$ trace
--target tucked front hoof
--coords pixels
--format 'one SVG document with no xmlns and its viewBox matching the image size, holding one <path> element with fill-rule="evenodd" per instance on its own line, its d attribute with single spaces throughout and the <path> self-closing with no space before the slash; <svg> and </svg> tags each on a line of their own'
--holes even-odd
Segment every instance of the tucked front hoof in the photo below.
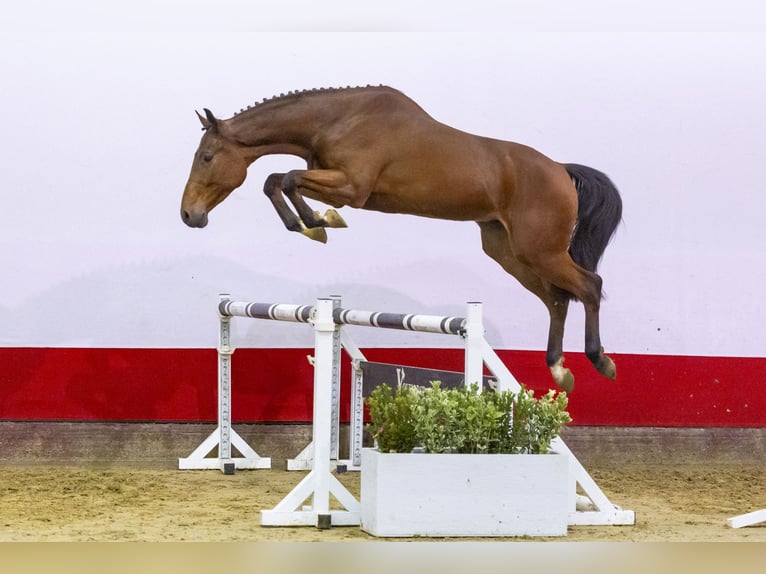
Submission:
<svg viewBox="0 0 766 574">
<path fill-rule="evenodd" d="M 323 219 L 326 223 L 328 227 L 335 228 L 344 228 L 348 227 L 345 221 L 336 210 L 332 209 L 328 209 L 324 214 Z"/>
<path fill-rule="evenodd" d="M 317 228 L 305 228 L 301 229 L 301 233 L 306 236 L 313 240 L 323 243 L 327 243 L 327 234 L 324 228 L 319 227 Z"/>
<path fill-rule="evenodd" d="M 557 385 L 568 394 L 572 392 L 574 385 L 574 377 L 570 370 L 563 366 L 564 361 L 563 356 L 553 365 L 550 368 L 552 376 Z"/>
</svg>

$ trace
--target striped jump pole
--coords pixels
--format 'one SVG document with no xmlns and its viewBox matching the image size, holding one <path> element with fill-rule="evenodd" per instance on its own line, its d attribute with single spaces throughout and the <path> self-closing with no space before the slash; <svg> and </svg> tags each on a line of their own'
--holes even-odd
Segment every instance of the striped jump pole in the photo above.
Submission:
<svg viewBox="0 0 766 574">
<path fill-rule="evenodd" d="M 404 314 L 348 309 L 340 308 L 340 297 L 331 297 L 337 302 L 333 309 L 333 322 L 339 326 L 348 325 L 461 336 L 465 341 L 465 358 L 464 369 L 467 384 L 479 383 L 480 391 L 483 372 L 482 345 L 484 330 L 482 315 L 482 304 L 478 302 L 468 302 L 466 317 L 440 316 L 424 314 Z M 309 323 L 315 307 L 308 305 L 257 303 L 223 300 L 219 303 L 219 311 L 222 316 L 238 316 L 262 319 Z M 334 394 L 339 393 L 339 376 L 334 387 Z M 334 442 L 333 456 L 337 459 L 337 442 Z M 337 407 L 333 413 L 334 420 L 339 417 Z M 303 470 L 302 466 L 297 464 L 290 469 Z M 352 410 L 357 411 L 362 407 L 352 404 Z M 339 358 L 340 346 L 336 340 L 335 344 Z M 337 422 L 333 427 L 337 434 Z"/>
<path fill-rule="evenodd" d="M 235 468 L 264 468 L 267 460 L 259 457 L 231 428 L 230 405 L 231 385 L 230 362 L 234 350 L 229 343 L 229 319 L 239 317 L 311 324 L 316 308 L 310 305 L 252 302 L 233 300 L 227 295 L 220 295 L 218 309 L 221 322 L 221 335 L 219 347 L 219 425 L 214 434 L 193 455 L 179 461 L 180 468 L 217 468 L 231 462 L 231 441 L 235 440 L 240 451 L 242 446 L 249 450 L 246 459 L 235 459 Z M 339 327 L 346 325 L 423 332 L 461 336 L 465 341 L 465 366 L 466 382 L 480 382 L 483 374 L 482 350 L 480 344 L 484 334 L 481 312 L 481 303 L 468 303 L 466 317 L 382 312 L 340 308 L 340 297 L 333 296 L 332 322 Z M 331 429 L 331 460 L 339 461 L 340 396 L 340 348 L 345 348 L 355 364 L 366 359 L 356 345 L 338 328 L 333 339 L 333 367 Z M 352 416 L 349 449 L 351 456 L 347 466 L 352 469 L 358 469 L 361 462 L 364 401 L 358 371 L 352 382 L 351 412 Z M 287 470 L 311 470 L 314 459 L 313 441 L 295 457 L 287 460 Z M 204 457 L 217 445 L 219 446 L 219 458 Z"/>
<path fill-rule="evenodd" d="M 221 317 L 240 317 L 301 323 L 310 323 L 313 319 L 315 307 L 310 305 L 303 305 L 233 301 L 226 295 L 220 299 L 218 309 Z M 338 440 L 340 421 L 340 405 L 339 401 L 340 387 L 340 333 L 336 332 L 333 343 L 335 362 L 332 385 L 333 405 L 331 415 L 331 431 L 332 439 L 330 456 L 332 460 L 337 460 L 339 456 L 338 449 Z M 294 459 L 288 460 L 288 470 L 310 470 L 314 447 L 310 445 Z M 340 305 L 340 298 L 332 295 L 333 305 L 333 311 Z"/>
<path fill-rule="evenodd" d="M 232 317 L 236 316 L 260 319 L 274 320 L 291 322 L 308 323 L 314 310 L 314 306 L 308 305 L 276 304 L 266 303 L 256 303 L 236 301 L 230 300 L 228 295 L 221 295 L 218 307 L 219 313 L 221 317 Z"/>
<path fill-rule="evenodd" d="M 482 304 L 477 302 L 468 302 L 466 317 L 450 317 L 420 314 L 400 314 L 368 311 L 337 309 L 334 313 L 334 322 L 341 326 L 348 325 L 434 333 L 460 336 L 464 339 L 465 349 L 464 373 L 467 384 L 474 382 L 479 383 L 480 390 L 483 377 L 483 349 L 481 344 L 484 339 L 484 329 L 482 317 Z M 364 422 L 364 402 L 361 363 L 368 360 L 343 330 L 341 334 L 344 348 L 352 359 L 353 371 L 352 375 L 349 444 L 349 468 L 356 470 L 360 469 Z M 502 387 L 518 385 L 514 378 L 499 381 Z"/>
<path fill-rule="evenodd" d="M 402 314 L 356 310 L 339 308 L 334 310 L 333 315 L 334 322 L 338 325 L 351 325 L 424 332 L 444 334 L 462 335 L 466 327 L 466 319 L 459 317 L 447 317 L 417 314 Z"/>
</svg>

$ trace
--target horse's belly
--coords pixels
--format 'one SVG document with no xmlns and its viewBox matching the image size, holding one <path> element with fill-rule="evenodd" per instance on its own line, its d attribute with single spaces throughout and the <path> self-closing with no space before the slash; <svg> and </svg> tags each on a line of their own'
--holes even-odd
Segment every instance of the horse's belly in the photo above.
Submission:
<svg viewBox="0 0 766 574">
<path fill-rule="evenodd" d="M 375 192 L 371 194 L 364 205 L 363 209 L 387 213 L 407 214 L 448 220 L 461 221 L 484 220 L 491 209 L 489 202 L 478 193 L 471 193 L 464 190 L 459 193 L 449 193 L 436 189 L 429 192 L 420 193 L 400 187 L 396 192 Z"/>
</svg>

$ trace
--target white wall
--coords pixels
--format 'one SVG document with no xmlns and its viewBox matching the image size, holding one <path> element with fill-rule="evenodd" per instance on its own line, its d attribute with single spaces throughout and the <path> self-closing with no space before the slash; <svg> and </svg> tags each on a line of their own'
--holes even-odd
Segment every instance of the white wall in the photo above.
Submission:
<svg viewBox="0 0 766 574">
<path fill-rule="evenodd" d="M 532 145 L 557 160 L 586 163 L 607 172 L 622 190 L 625 219 L 601 266 L 608 298 L 602 308 L 602 336 L 612 352 L 762 356 L 766 345 L 760 301 L 765 282 L 763 173 L 766 165 L 766 36 L 758 2 L 730 2 L 718 12 L 700 2 L 639 2 L 553 2 L 387 3 L 375 13 L 363 3 L 333 3 L 329 13 L 308 2 L 133 2 L 123 7 L 88 3 L 24 2 L 4 12 L 0 40 L 2 135 L 0 139 L 0 270 L 0 346 L 197 347 L 215 344 L 215 300 L 220 291 L 255 300 L 305 303 L 332 293 L 344 294 L 347 305 L 377 310 L 461 314 L 465 300 L 484 300 L 489 339 L 499 348 L 543 349 L 548 323 L 543 306 L 482 254 L 476 226 L 343 209 L 349 229 L 331 231 L 327 246 L 285 231 L 261 190 L 264 178 L 276 169 L 302 166 L 296 158 L 264 158 L 251 167 L 246 184 L 213 212 L 206 230 L 187 229 L 178 218 L 180 197 L 201 132 L 193 110 L 208 107 L 223 118 L 256 100 L 293 89 L 383 83 L 403 90 L 439 120 L 464 130 Z M 290 325 L 246 325 L 251 345 L 310 346 L 310 333 Z M 452 343 L 436 336 L 365 332 L 360 344 L 446 346 Z M 582 347 L 582 312 L 576 305 L 569 322 L 567 348 Z"/>
</svg>

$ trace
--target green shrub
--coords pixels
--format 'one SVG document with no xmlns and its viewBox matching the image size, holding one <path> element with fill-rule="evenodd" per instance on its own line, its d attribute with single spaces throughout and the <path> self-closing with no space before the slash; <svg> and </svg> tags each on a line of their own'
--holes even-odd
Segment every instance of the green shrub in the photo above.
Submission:
<svg viewBox="0 0 766 574">
<path fill-rule="evenodd" d="M 412 408 L 416 402 L 415 391 L 409 386 L 402 386 L 395 395 L 390 387 L 385 384 L 374 389 L 372 396 L 367 401 L 370 411 L 371 422 L 367 426 L 377 443 L 382 452 L 409 452 L 417 445 Z"/>
<path fill-rule="evenodd" d="M 367 427 L 381 452 L 410 452 L 418 446 L 426 452 L 541 454 L 548 452 L 551 442 L 571 419 L 566 409 L 568 402 L 566 393 L 550 391 L 538 399 L 534 397 L 534 392 L 522 386 L 519 394 L 508 391 L 478 393 L 478 385 L 444 390 L 439 382 L 432 382 L 430 387 L 421 388 L 404 384 L 395 392 L 385 383 L 375 388 L 366 400 L 371 420 Z"/>
</svg>

